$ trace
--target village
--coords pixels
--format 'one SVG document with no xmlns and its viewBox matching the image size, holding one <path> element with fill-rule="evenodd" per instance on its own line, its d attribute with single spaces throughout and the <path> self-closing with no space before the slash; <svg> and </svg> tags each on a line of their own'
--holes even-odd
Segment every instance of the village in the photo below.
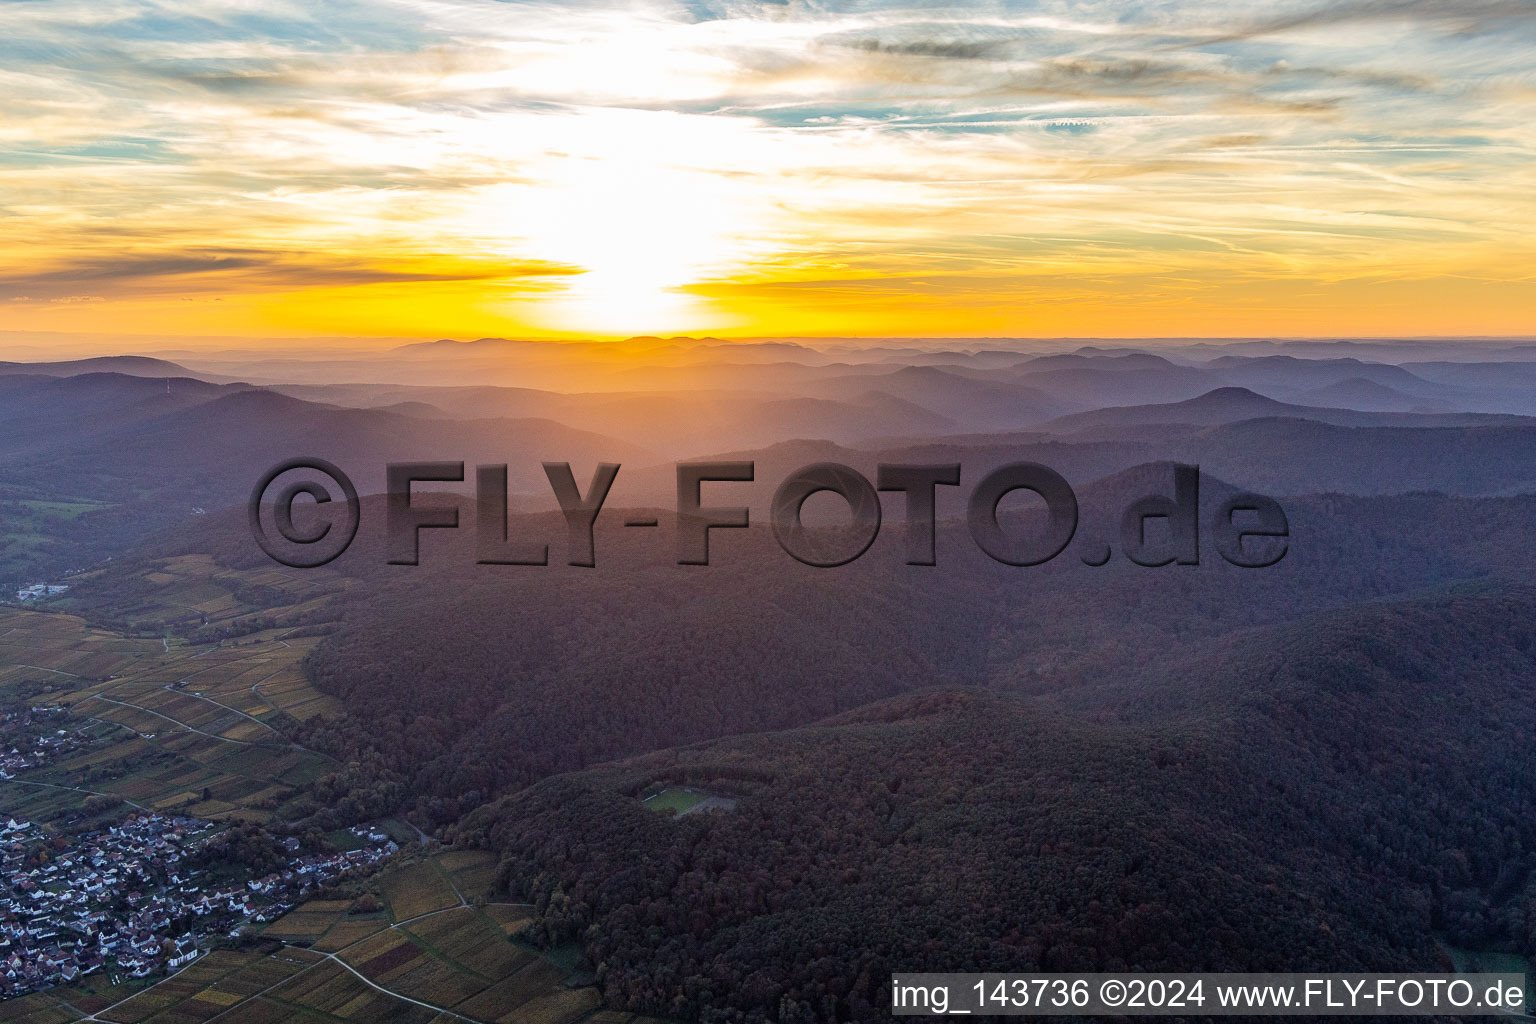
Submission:
<svg viewBox="0 0 1536 1024">
<path fill-rule="evenodd" d="M 201 854 L 225 828 L 216 822 L 144 811 L 101 830 L 67 836 L 15 818 L 0 821 L 0 998 L 9 998 L 103 971 L 116 978 L 142 978 L 190 963 L 217 942 L 238 938 L 244 929 L 275 919 L 296 904 L 303 893 L 353 872 L 371 870 L 399 849 L 394 841 L 373 826 L 355 826 L 356 850 L 302 852 L 298 838 L 284 839 L 287 866 L 257 878 L 224 863 L 209 867 Z"/>
</svg>

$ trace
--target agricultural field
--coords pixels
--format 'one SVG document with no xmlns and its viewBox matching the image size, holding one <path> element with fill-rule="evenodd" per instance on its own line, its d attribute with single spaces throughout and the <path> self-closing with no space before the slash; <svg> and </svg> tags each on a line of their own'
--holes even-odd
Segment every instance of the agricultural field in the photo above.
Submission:
<svg viewBox="0 0 1536 1024">
<path fill-rule="evenodd" d="M 64 611 L 81 611 L 120 622 L 131 631 L 184 633 L 206 627 L 229 627 L 231 632 L 242 632 L 256 619 L 313 620 L 344 579 L 325 568 L 296 574 L 276 565 L 255 570 L 226 568 L 204 553 L 161 559 L 135 575 L 88 573 L 73 578 L 71 591 L 49 602 Z M 98 580 L 106 586 L 89 586 Z"/>
<path fill-rule="evenodd" d="M 215 950 L 174 975 L 119 1004 L 94 1012 L 97 1018 L 119 1024 L 193 1022 L 206 1020 L 259 993 L 275 987 L 315 963 L 313 956 L 265 956 L 249 951 Z"/>
<path fill-rule="evenodd" d="M 395 1024 L 448 1024 L 453 1021 L 492 1024 L 660 1024 L 645 1018 L 604 1011 L 595 987 L 571 983 L 569 969 L 510 938 L 503 922 L 526 920 L 529 908 L 495 902 L 476 907 L 472 896 L 398 926 L 391 921 L 422 905 L 423 894 L 454 893 L 457 881 L 485 881 L 495 869 L 492 855 L 475 851 L 452 851 L 387 872 L 379 881 L 380 892 L 397 896 L 370 913 L 350 914 L 351 900 L 308 901 L 267 927 L 253 948 L 214 950 L 173 976 L 138 990 L 127 985 L 109 989 L 98 976 L 98 988 L 64 987 L 0 1004 L 0 1024 L 67 1024 L 87 1018 L 112 1024 L 198 1024 L 215 1019 L 226 1024 L 296 1024 L 329 1020 Z"/>
<path fill-rule="evenodd" d="M 67 1009 L 50 993 L 36 993 L 10 1000 L 0 1001 L 0 1024 L 65 1024 L 78 1018 Z"/>
<path fill-rule="evenodd" d="M 146 639 L 92 627 L 75 615 L 0 607 L 0 695 L 19 703 L 67 707 L 72 728 L 84 730 L 91 743 L 40 768 L 29 769 L 0 789 L 0 812 L 47 822 L 81 810 L 88 798 L 116 797 L 131 808 L 186 813 L 215 820 L 235 815 L 260 822 L 330 767 L 325 756 L 294 746 L 283 733 L 284 722 L 327 712 L 334 703 L 307 683 L 299 663 L 316 641 L 312 638 L 286 639 L 281 628 L 257 632 L 220 643 L 195 644 L 169 637 Z"/>
<path fill-rule="evenodd" d="M 591 987 L 566 988 L 569 969 L 510 938 L 529 919 L 530 907 L 487 901 L 495 874 L 495 858 L 482 851 L 452 851 L 389 871 L 379 881 L 379 910 L 354 914 L 343 901 L 310 901 L 267 927 L 262 938 L 304 943 L 314 951 L 334 955 L 335 969 L 314 972 L 273 994 L 273 1000 L 299 1003 L 348 1020 L 372 1020 L 364 1014 L 385 1012 L 375 987 L 475 1021 L 538 1020 L 553 1024 L 573 1024 L 600 1007 L 598 993 Z M 408 1003 L 393 1019 L 408 1021 L 418 1019 Z"/>
<path fill-rule="evenodd" d="M 477 1020 L 489 1021 L 533 1019 L 521 1011 L 539 1007 L 538 1019 L 554 1024 L 570 1024 L 601 1004 L 595 988 L 564 988 L 569 971 L 528 948 L 511 942 L 495 919 L 475 907 L 460 906 L 434 913 L 376 934 L 338 954 L 340 960 L 377 986 Z"/>
<path fill-rule="evenodd" d="M 467 901 L 474 901 L 479 897 L 490 898 L 495 886 L 497 867 L 496 858 L 485 851 L 473 850 L 458 850 L 445 853 L 436 858 L 439 865 L 447 874 L 452 885 Z"/>
<path fill-rule="evenodd" d="M 345 914 L 350 904 L 351 900 L 312 900 L 301 904 L 265 928 L 263 932 L 264 937 L 277 939 L 286 943 L 311 945 L 319 940 L 337 921 L 339 916 Z"/>
<path fill-rule="evenodd" d="M 522 929 L 531 918 L 531 910 L 522 906 L 502 904 L 489 904 L 481 910 L 489 918 L 508 936 L 514 935 Z"/>
<path fill-rule="evenodd" d="M 445 869 L 434 860 L 421 862 L 387 875 L 382 883 L 383 894 L 388 901 L 393 922 L 398 923 L 460 905 L 463 901 Z"/>
<path fill-rule="evenodd" d="M 277 948 L 272 950 L 215 950 L 158 983 L 129 982 L 112 986 L 101 974 L 71 984 L 0 1003 L 0 1024 L 68 1024 L 86 1019 L 114 1024 L 193 1024 L 213 1018 L 317 964 L 324 958 L 306 951 Z"/>
</svg>

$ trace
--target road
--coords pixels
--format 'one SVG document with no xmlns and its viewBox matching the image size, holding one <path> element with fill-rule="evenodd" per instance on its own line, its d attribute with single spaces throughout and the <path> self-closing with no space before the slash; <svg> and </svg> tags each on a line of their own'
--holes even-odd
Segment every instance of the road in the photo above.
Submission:
<svg viewBox="0 0 1536 1024">
<path fill-rule="evenodd" d="M 257 745 L 246 741 L 233 739 L 206 732 L 195 728 L 186 723 L 138 705 L 113 699 L 97 694 L 92 694 L 87 700 L 98 700 L 120 706 L 130 708 L 166 721 L 190 732 L 223 742 L 247 746 L 253 746 Z"/>
<path fill-rule="evenodd" d="M 337 952 L 321 954 L 322 958 L 309 964 L 299 971 L 248 997 L 207 1019 L 203 1024 L 210 1024 L 253 999 L 260 997 L 294 980 L 321 963 L 332 961 L 374 990 L 391 997 L 472 1024 L 494 1024 L 483 1020 L 463 1015 L 451 1009 L 420 1000 L 386 988 L 371 980 L 340 958 L 340 954 L 381 933 L 375 932 L 352 943 Z M 103 1016 L 132 999 L 175 978 L 185 966 L 138 993 L 90 1015 L 81 1017 L 80 1021 L 88 1021 L 94 1024 L 117 1024 Z M 389 925 L 387 930 L 395 930 L 413 922 L 445 913 L 471 908 L 450 877 L 449 882 L 461 902 L 455 906 L 432 911 Z M 532 909 L 532 904 L 496 902 L 488 905 L 526 907 Z M 306 948 L 284 944 L 284 948 L 314 953 Z M 186 966 L 196 965 L 201 958 Z"/>
</svg>

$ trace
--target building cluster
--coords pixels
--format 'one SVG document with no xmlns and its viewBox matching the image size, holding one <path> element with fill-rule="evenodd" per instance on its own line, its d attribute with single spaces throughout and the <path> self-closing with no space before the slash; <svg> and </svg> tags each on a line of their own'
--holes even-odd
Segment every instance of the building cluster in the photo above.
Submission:
<svg viewBox="0 0 1536 1024">
<path fill-rule="evenodd" d="M 272 920 L 299 902 L 304 890 L 382 861 L 395 851 L 397 845 L 382 833 L 363 829 L 366 846 L 346 853 L 300 853 L 297 839 L 287 841 L 292 860 L 286 869 L 259 879 L 247 878 L 235 865 L 196 866 L 206 859 L 194 856 L 222 829 L 216 822 L 142 812 L 106 829 L 70 837 L 50 835 L 32 822 L 0 818 L 0 999 L 19 995 L 102 971 L 116 977 L 142 977 L 189 963 L 216 937 L 237 935 L 244 924 Z"/>
<path fill-rule="evenodd" d="M 66 585 L 61 585 L 42 583 L 37 583 L 16 590 L 16 600 L 22 602 L 41 599 L 63 593 L 70 588 Z"/>
<path fill-rule="evenodd" d="M 283 903 L 283 894 L 300 893 L 306 888 L 319 885 L 360 869 L 369 869 L 378 865 L 397 851 L 398 845 L 387 834 L 367 826 L 357 826 L 350 831 L 365 842 L 363 847 L 342 852 L 298 855 L 299 842 L 292 838 L 286 840 L 288 852 L 295 855 L 288 868 L 247 882 L 246 889 L 254 895 L 275 901 L 262 910 L 257 910 L 247 916 L 258 922 L 268 921 L 291 908 L 292 903 Z"/>
<path fill-rule="evenodd" d="M 49 705 L 8 712 L 0 716 L 0 780 L 8 780 L 25 770 L 42 766 L 57 758 L 79 751 L 90 744 L 91 737 L 82 730 L 53 728 L 52 722 L 67 719 L 67 708 Z"/>
</svg>

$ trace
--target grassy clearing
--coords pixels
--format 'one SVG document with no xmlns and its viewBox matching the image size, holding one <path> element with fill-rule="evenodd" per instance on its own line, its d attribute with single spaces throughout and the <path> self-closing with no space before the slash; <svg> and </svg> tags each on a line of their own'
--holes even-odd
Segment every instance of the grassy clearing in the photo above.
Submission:
<svg viewBox="0 0 1536 1024">
<path fill-rule="evenodd" d="M 360 849 L 366 845 L 366 841 L 358 836 L 349 829 L 337 829 L 326 834 L 325 838 L 328 844 L 337 849 L 345 851 Z"/>
<path fill-rule="evenodd" d="M 1532 961 L 1517 954 L 1479 951 L 1445 945 L 1445 949 L 1450 956 L 1455 970 L 1459 973 L 1499 973 L 1522 974 L 1527 977 L 1526 1004 L 1528 1009 L 1536 1005 L 1532 998 L 1536 996 L 1536 974 L 1532 970 Z M 1533 1015 L 1528 1012 L 1524 1019 L 1532 1019 Z M 1509 1019 L 1522 1019 L 1513 1016 Z"/>
<path fill-rule="evenodd" d="M 646 799 L 643 804 L 648 809 L 662 813 L 679 814 L 696 806 L 709 798 L 709 794 L 683 788 L 674 787 L 662 791 Z"/>
</svg>

